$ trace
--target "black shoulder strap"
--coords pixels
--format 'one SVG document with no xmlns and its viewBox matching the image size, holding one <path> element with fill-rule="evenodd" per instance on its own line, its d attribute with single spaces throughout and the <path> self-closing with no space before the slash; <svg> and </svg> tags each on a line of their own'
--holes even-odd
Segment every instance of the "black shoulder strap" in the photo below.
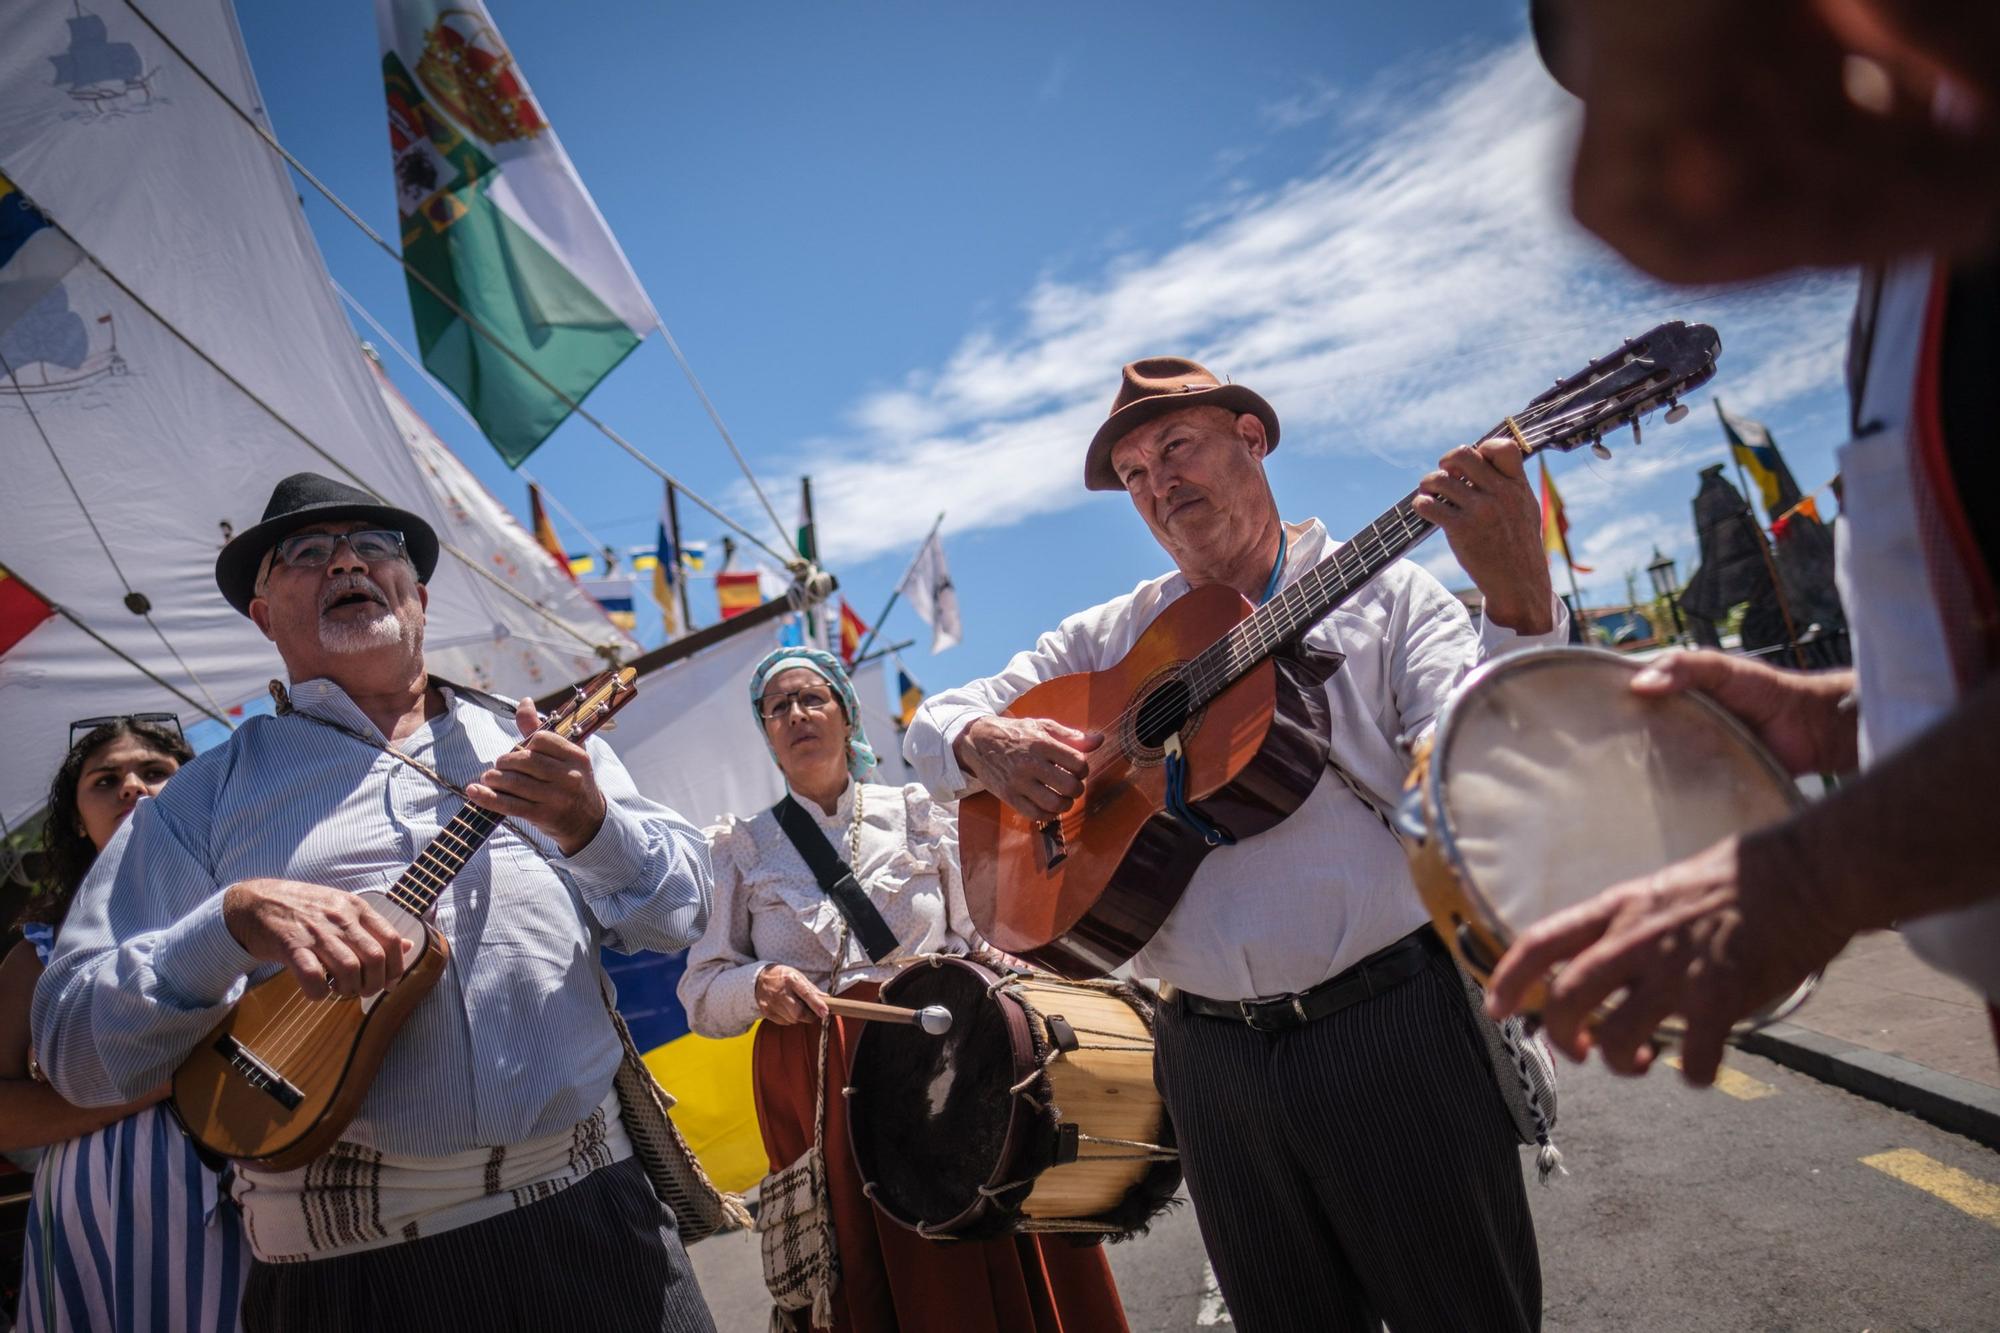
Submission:
<svg viewBox="0 0 2000 1333">
<path fill-rule="evenodd" d="M 880 963 L 898 948 L 898 940 L 817 823 L 787 794 L 771 809 L 779 824 L 872 961 Z"/>
</svg>

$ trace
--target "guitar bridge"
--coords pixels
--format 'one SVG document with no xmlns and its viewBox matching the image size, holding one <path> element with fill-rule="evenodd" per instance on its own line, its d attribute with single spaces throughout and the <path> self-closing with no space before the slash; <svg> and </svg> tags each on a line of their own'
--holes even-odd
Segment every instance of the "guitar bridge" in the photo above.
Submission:
<svg viewBox="0 0 2000 1333">
<path fill-rule="evenodd" d="M 1042 822 L 1038 830 L 1041 836 L 1045 861 L 1044 870 L 1052 870 L 1067 858 L 1066 844 L 1059 817 Z"/>
<path fill-rule="evenodd" d="M 304 1099 L 302 1091 L 230 1034 L 225 1033 L 214 1043 L 214 1049 L 223 1056 L 233 1070 L 254 1088 L 269 1095 L 288 1111 L 296 1109 Z"/>
</svg>

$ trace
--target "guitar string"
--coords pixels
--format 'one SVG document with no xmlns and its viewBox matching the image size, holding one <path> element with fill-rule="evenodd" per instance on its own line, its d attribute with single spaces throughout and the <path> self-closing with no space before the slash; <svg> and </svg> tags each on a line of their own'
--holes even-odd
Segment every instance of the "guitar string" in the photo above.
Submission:
<svg viewBox="0 0 2000 1333">
<path fill-rule="evenodd" d="M 316 1040 L 324 1026 L 336 1021 L 339 1001 L 359 998 L 330 994 L 318 1000 L 309 999 L 300 991 L 290 996 L 273 1017 L 265 1049 L 245 1047 L 277 1072 L 310 1041 Z M 446 830 L 441 829 L 385 895 L 418 918 L 428 907 L 419 908 L 417 896 L 405 888 L 405 880 L 424 862 Z M 461 807 L 446 826 L 447 830 L 475 806 Z M 336 1003 L 321 1008 L 328 999 Z"/>
<path fill-rule="evenodd" d="M 338 1001 L 360 998 L 331 995 L 310 1001 L 300 990 L 289 997 L 272 1018 L 269 1042 L 276 1050 L 269 1054 L 245 1044 L 242 1048 L 282 1075 L 281 1062 L 287 1063 L 307 1044 L 318 1039 L 327 1026 L 339 1018 Z M 409 875 L 416 870 L 453 825 L 463 818 L 477 818 L 467 813 L 480 810 L 467 802 L 428 844 L 386 895 L 420 919 L 447 885 L 499 824 L 501 817 L 493 814 L 493 821 L 459 864 L 430 892 L 430 904 L 422 904 L 419 895 L 399 896 Z M 579 731 L 585 740 L 608 713 L 607 703 L 608 699 L 578 706 L 570 716 L 550 720 L 545 726 L 568 739 L 576 739 Z M 423 767 L 391 746 L 377 745 L 380 749 L 424 771 Z M 465 797 L 464 791 L 433 772 L 426 774 Z M 527 743 L 525 738 L 509 750 L 525 749 Z M 329 998 L 337 1003 L 325 1008 L 319 1007 Z"/>
<path fill-rule="evenodd" d="M 1115 729 L 1131 719 L 1135 735 L 1146 734 L 1166 724 L 1177 711 L 1191 712 L 1208 700 L 1200 694 L 1225 683 L 1298 632 L 1300 625 L 1278 626 L 1287 615 L 1299 612 L 1330 585 L 1341 594 L 1374 576 L 1368 566 L 1394 558 L 1435 531 L 1435 525 L 1416 516 L 1411 504 L 1421 491 L 1414 490 L 1333 554 L 1274 596 L 1267 614 L 1262 607 L 1188 662 L 1187 669 L 1173 679 L 1189 686 L 1186 706 L 1156 689 L 1126 708 L 1112 724 Z M 1560 416 L 1536 422 L 1534 428 L 1523 432 L 1532 446 L 1542 446 L 1572 425 Z M 1393 518 L 1398 530 L 1393 538 L 1385 538 L 1380 526 Z M 1497 438 L 1507 431 L 1504 423 L 1483 438 Z M 1588 416 L 1589 408 L 1583 408 L 1564 415 Z"/>
<path fill-rule="evenodd" d="M 1409 503 L 1421 492 L 1415 490 L 1265 605 L 1279 608 L 1254 631 L 1264 643 L 1241 667 L 1234 663 L 1243 646 L 1244 631 L 1259 615 L 1255 612 L 1186 664 L 1194 669 L 1173 679 L 1190 684 L 1189 697 L 1243 670 L 1298 631 L 1295 625 L 1282 634 L 1273 633 L 1273 622 L 1281 612 L 1297 610 L 1330 581 L 1359 586 L 1380 571 L 1367 566 L 1389 559 L 1428 536 L 1436 526 L 1416 516 Z M 1553 413 L 1566 399 L 1553 399 L 1514 417 L 1534 452 L 1575 427 L 1599 407 L 1586 406 Z M 1125 708 L 1104 731 L 1112 738 L 1139 734 L 1170 719 L 1177 710 L 1192 713 L 1196 708 L 1165 701 L 1157 688 Z M 1121 745 L 1092 777 L 1119 772 L 1132 766 L 1133 756 Z M 1073 820 L 1080 823 L 1086 811 L 1080 801 L 1055 821 L 1068 837 Z M 1384 538 L 1379 525 L 1394 517 L 1402 530 L 1393 541 Z M 1508 433 L 1504 421 L 1481 439 L 1502 438 Z M 1217 669 L 1213 656 L 1230 644 Z M 1572 391 L 1571 397 L 1589 387 L 1585 384 Z M 1522 420 L 1535 413 L 1532 427 Z M 1302 587 L 1313 579 L 1312 589 Z"/>
</svg>

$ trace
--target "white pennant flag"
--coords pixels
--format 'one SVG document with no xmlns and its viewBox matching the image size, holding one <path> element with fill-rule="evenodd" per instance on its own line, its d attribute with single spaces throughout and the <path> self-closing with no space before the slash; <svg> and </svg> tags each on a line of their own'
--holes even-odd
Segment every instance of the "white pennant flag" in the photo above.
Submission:
<svg viewBox="0 0 2000 1333">
<path fill-rule="evenodd" d="M 933 532 L 919 553 L 899 587 L 899 592 L 933 631 L 931 651 L 935 654 L 954 646 L 961 641 L 962 629 L 956 594 L 948 569 L 939 534 Z"/>
</svg>

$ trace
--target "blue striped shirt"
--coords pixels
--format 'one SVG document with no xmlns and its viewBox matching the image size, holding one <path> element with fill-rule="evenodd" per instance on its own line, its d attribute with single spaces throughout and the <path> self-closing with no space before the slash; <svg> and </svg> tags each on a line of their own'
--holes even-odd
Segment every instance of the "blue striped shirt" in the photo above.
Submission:
<svg viewBox="0 0 2000 1333">
<path fill-rule="evenodd" d="M 104 850 L 75 899 L 33 1003 L 33 1027 L 39 1058 L 56 1089 L 77 1105 L 109 1105 L 159 1085 L 245 988 L 278 969 L 253 960 L 228 932 L 221 910 L 225 887 L 251 877 L 284 877 L 346 890 L 387 889 L 461 805 L 460 798 L 389 755 L 303 715 L 252 718 L 225 744 L 185 765 L 157 797 L 142 802 Z M 672 811 L 643 798 L 607 745 L 594 737 L 587 747 L 609 812 L 593 842 L 568 858 L 536 830 L 504 823 L 443 892 L 432 919 L 452 948 L 444 974 L 393 1043 L 346 1139 L 398 1155 L 439 1156 L 554 1134 L 586 1118 L 606 1096 L 622 1051 L 599 990 L 599 944 L 625 952 L 682 949 L 702 933 L 711 900 L 711 872 L 702 835 Z M 446 690 L 446 709 L 397 746 L 463 786 L 518 740 L 514 725 Z M 336 684 L 318 678 L 293 687 L 294 707 L 373 735 L 373 724 Z"/>
</svg>

